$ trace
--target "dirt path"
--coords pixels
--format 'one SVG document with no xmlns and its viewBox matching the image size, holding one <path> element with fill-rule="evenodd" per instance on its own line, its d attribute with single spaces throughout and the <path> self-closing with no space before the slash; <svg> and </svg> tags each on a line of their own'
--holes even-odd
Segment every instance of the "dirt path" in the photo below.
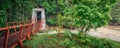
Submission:
<svg viewBox="0 0 120 48">
<path fill-rule="evenodd" d="M 96 30 L 91 30 L 88 34 L 92 36 L 103 38 L 111 39 L 112 40 L 119 41 L 120 43 L 120 26 L 118 27 L 110 26 L 108 27 L 103 27 L 99 28 L 95 31 Z M 72 30 L 71 29 L 72 33 L 78 34 L 78 31 L 76 30 Z"/>
<path fill-rule="evenodd" d="M 112 40 L 119 41 L 120 43 L 120 27 L 114 27 L 108 26 L 110 27 L 102 27 L 97 29 L 97 31 L 93 30 L 91 30 L 88 34 L 92 36 L 103 38 L 111 39 Z M 72 33 L 78 34 L 78 30 L 76 28 L 75 30 L 71 30 Z M 58 33 L 54 30 L 55 31 L 49 31 L 48 34 L 56 34 Z M 47 33 L 42 33 L 45 34 Z M 41 33 L 40 32 L 40 34 L 41 34 Z"/>
<path fill-rule="evenodd" d="M 103 28 L 98 28 L 97 31 L 93 30 L 91 30 L 88 34 L 92 36 L 100 37 L 101 38 L 105 38 L 113 40 L 120 41 L 120 30 L 119 26 L 116 30 L 116 28 L 106 27 L 101 27 Z"/>
</svg>

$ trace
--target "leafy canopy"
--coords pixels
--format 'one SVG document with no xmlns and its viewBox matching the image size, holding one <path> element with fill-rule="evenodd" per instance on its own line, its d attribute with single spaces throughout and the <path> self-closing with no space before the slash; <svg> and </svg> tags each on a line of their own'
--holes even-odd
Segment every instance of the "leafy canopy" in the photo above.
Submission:
<svg viewBox="0 0 120 48">
<path fill-rule="evenodd" d="M 114 0 L 78 0 L 80 1 L 77 0 L 77 3 L 74 3 L 64 9 L 64 15 L 63 13 L 64 19 L 65 20 L 61 23 L 65 23 L 63 25 L 68 27 L 68 26 L 72 27 L 70 26 L 74 27 L 78 27 L 79 25 L 80 29 L 81 27 L 80 32 L 87 32 L 91 29 L 95 29 L 102 26 L 108 25 L 108 23 L 110 20 L 111 19 L 112 19 L 109 13 L 110 13 L 111 7 L 116 1 Z"/>
</svg>

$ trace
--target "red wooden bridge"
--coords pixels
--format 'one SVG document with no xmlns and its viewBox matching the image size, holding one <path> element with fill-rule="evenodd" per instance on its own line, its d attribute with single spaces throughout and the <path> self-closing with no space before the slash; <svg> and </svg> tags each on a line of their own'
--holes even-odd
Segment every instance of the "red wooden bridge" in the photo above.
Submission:
<svg viewBox="0 0 120 48">
<path fill-rule="evenodd" d="M 26 21 L 14 22 L 7 23 L 6 26 L 8 27 L 0 28 L 0 35 L 1 33 L 0 38 L 0 48 L 15 48 L 17 46 L 21 47 L 22 48 L 23 48 L 23 41 L 27 39 L 30 40 L 31 39 L 30 36 L 34 34 L 36 32 L 40 31 L 40 29 L 42 25 L 41 26 L 41 21 L 37 21 L 36 23 L 31 23 L 31 20 Z"/>
</svg>

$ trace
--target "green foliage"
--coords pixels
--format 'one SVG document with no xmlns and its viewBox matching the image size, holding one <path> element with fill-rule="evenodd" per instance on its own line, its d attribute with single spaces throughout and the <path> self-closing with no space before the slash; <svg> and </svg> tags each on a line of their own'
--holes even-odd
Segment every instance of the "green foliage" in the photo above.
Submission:
<svg viewBox="0 0 120 48">
<path fill-rule="evenodd" d="M 48 19 L 47 22 L 51 25 L 59 25 L 70 28 L 74 28 L 79 27 L 81 28 L 81 32 L 86 32 L 93 28 L 97 28 L 103 26 L 105 26 L 111 18 L 109 14 L 112 4 L 113 4 L 117 1 L 113 0 L 103 0 L 105 1 L 101 0 L 57 0 L 59 1 L 53 0 L 28 0 L 30 1 L 26 0 L 13 0 L 15 1 L 11 0 L 8 1 L 7 0 L 1 1 L 0 2 L 1 2 L 0 6 L 1 6 L 0 10 L 4 10 L 7 14 L 3 16 L 7 16 L 7 19 L 3 19 L 7 22 L 1 21 L 5 23 L 8 22 L 15 22 L 23 20 L 28 20 L 31 16 L 32 8 L 37 7 L 35 6 L 40 5 L 46 9 L 46 16 L 57 16 L 57 19 Z M 59 13 L 61 14 L 58 14 Z"/>
<path fill-rule="evenodd" d="M 57 22 L 56 20 L 57 24 L 58 28 L 59 27 L 63 25 L 61 24 L 63 20 L 62 18 L 63 18 L 61 14 L 58 14 L 57 17 Z"/>
<path fill-rule="evenodd" d="M 6 22 L 17 22 L 23 20 L 27 20 L 31 18 L 32 10 L 36 5 L 37 4 L 33 1 L 35 0 L 3 0 L 5 1 L 0 0 L 0 19 L 1 17 L 0 21 L 1 25 L 0 23 L 0 27 L 5 27 Z"/>
<path fill-rule="evenodd" d="M 70 39 L 72 40 L 72 34 L 70 30 L 63 30 L 65 31 L 64 35 Z"/>
<path fill-rule="evenodd" d="M 56 22 L 57 19 L 55 18 L 48 18 L 46 22 L 47 22 L 48 25 L 52 26 L 56 26 L 57 23 Z"/>
<path fill-rule="evenodd" d="M 80 29 L 81 27 L 80 32 L 87 32 L 91 29 L 95 29 L 102 26 L 108 25 L 108 21 L 109 22 L 111 18 L 109 12 L 110 14 L 110 10 L 113 3 L 115 3 L 115 0 L 103 0 L 105 1 L 101 0 L 97 0 L 99 1 L 95 0 L 94 1 L 92 0 L 79 0 L 81 1 L 77 1 L 80 3 L 76 3 L 72 4 L 71 2 L 71 6 L 69 6 L 64 9 L 64 12 L 63 17 L 64 15 L 63 20 L 65 21 L 62 22 L 64 26 L 71 27 L 80 27 Z"/>
<path fill-rule="evenodd" d="M 22 20 L 27 20 L 31 18 L 31 14 L 33 13 L 31 13 L 33 8 L 36 7 L 38 6 L 36 5 L 39 5 L 45 8 L 46 10 L 46 16 L 51 16 L 52 15 L 56 16 L 59 11 L 61 14 L 64 8 L 63 5 L 64 7 L 64 0 L 58 0 L 60 1 L 54 0 L 6 0 L 2 1 L 2 0 L 0 2 L 0 8 L 1 6 L 0 10 L 2 10 L 6 12 L 8 14 L 4 15 L 7 16 L 7 19 L 3 19 L 6 20 L 8 22 L 18 22 Z M 4 24 L 0 24 L 3 25 L 4 27 Z M 1 12 L 0 14 L 2 14 Z M 6 23 L 5 21 L 4 23 Z M 60 8 L 61 7 L 63 8 Z"/>
<path fill-rule="evenodd" d="M 120 1 L 118 0 L 116 4 L 115 3 L 115 7 L 114 5 L 111 12 L 111 15 L 113 19 L 111 20 L 111 24 L 114 25 L 119 25 L 120 23 L 120 12 L 119 14 L 120 10 Z"/>
<path fill-rule="evenodd" d="M 6 11 L 2 10 L 0 10 L 0 27 L 5 27 L 6 25 L 6 23 L 5 23 L 7 19 L 7 15 Z"/>
<path fill-rule="evenodd" d="M 68 39 L 69 38 L 64 35 L 65 34 L 61 34 L 61 37 L 57 37 L 57 34 L 52 34 L 54 35 L 50 34 L 52 35 L 48 34 L 47 35 L 47 36 L 43 34 L 40 35 L 34 36 L 32 36 L 33 40 L 28 41 L 24 41 L 24 44 L 33 48 L 44 48 L 42 47 L 47 48 L 60 48 L 58 47 L 63 48 L 116 48 L 120 47 L 120 42 L 113 41 L 105 39 L 102 39 L 94 37 L 88 36 L 88 35 L 84 37 L 76 35 L 74 35 L 72 39 L 75 41 L 70 41 L 72 40 Z"/>
<path fill-rule="evenodd" d="M 71 47 L 75 45 L 76 44 L 69 39 L 67 38 L 60 44 L 63 46 L 67 47 Z"/>
<path fill-rule="evenodd" d="M 57 8 L 55 0 L 52 1 L 46 0 L 44 1 L 40 2 L 42 3 L 37 3 L 39 4 L 45 8 L 47 12 L 46 11 L 47 16 L 50 15 L 55 15 L 56 13 L 56 6 Z"/>
<path fill-rule="evenodd" d="M 95 29 L 102 26 L 108 25 L 108 22 L 112 19 L 110 15 L 110 11 L 112 6 L 113 6 L 116 1 L 117 0 L 103 0 L 105 1 L 101 0 L 73 0 L 75 1 L 71 0 L 67 0 L 63 1 L 64 0 L 59 0 L 58 3 L 54 3 L 57 1 L 52 0 L 54 1 L 47 2 L 42 6 L 46 6 L 45 7 L 49 12 L 50 8 L 52 10 L 53 9 L 54 11 L 54 9 L 58 10 L 56 9 L 60 10 L 60 12 L 59 10 L 60 14 L 56 15 L 57 16 L 57 20 L 56 22 L 52 22 L 51 20 L 51 22 L 55 24 L 56 23 L 57 23 L 56 25 L 69 28 L 74 28 L 78 27 L 82 28 L 80 30 L 80 32 L 87 32 L 92 29 Z M 57 4 L 55 6 L 57 7 L 53 7 L 51 8 L 48 6 L 52 5 L 51 6 L 53 5 L 49 3 Z M 61 6 L 63 8 L 58 8 Z M 55 13 L 57 14 L 57 12 Z"/>
</svg>

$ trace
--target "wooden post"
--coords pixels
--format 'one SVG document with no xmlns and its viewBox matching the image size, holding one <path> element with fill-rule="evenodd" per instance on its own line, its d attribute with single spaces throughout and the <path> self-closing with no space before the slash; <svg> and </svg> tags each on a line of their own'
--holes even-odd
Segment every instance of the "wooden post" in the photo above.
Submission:
<svg viewBox="0 0 120 48">
<path fill-rule="evenodd" d="M 34 27 L 33 29 L 34 24 L 32 22 L 31 27 L 31 35 L 34 35 Z"/>
<path fill-rule="evenodd" d="M 23 26 L 20 26 L 20 30 L 19 39 L 18 45 L 22 48 L 23 48 L 22 36 Z"/>
<path fill-rule="evenodd" d="M 4 44 L 4 48 L 7 48 L 7 44 L 9 33 L 9 29 L 8 27 L 7 32 L 5 32 L 5 37 Z"/>
<path fill-rule="evenodd" d="M 31 40 L 30 35 L 30 27 L 31 25 L 30 24 L 26 26 L 28 26 L 27 30 L 28 28 L 27 35 L 27 39 L 30 40 Z"/>
</svg>

